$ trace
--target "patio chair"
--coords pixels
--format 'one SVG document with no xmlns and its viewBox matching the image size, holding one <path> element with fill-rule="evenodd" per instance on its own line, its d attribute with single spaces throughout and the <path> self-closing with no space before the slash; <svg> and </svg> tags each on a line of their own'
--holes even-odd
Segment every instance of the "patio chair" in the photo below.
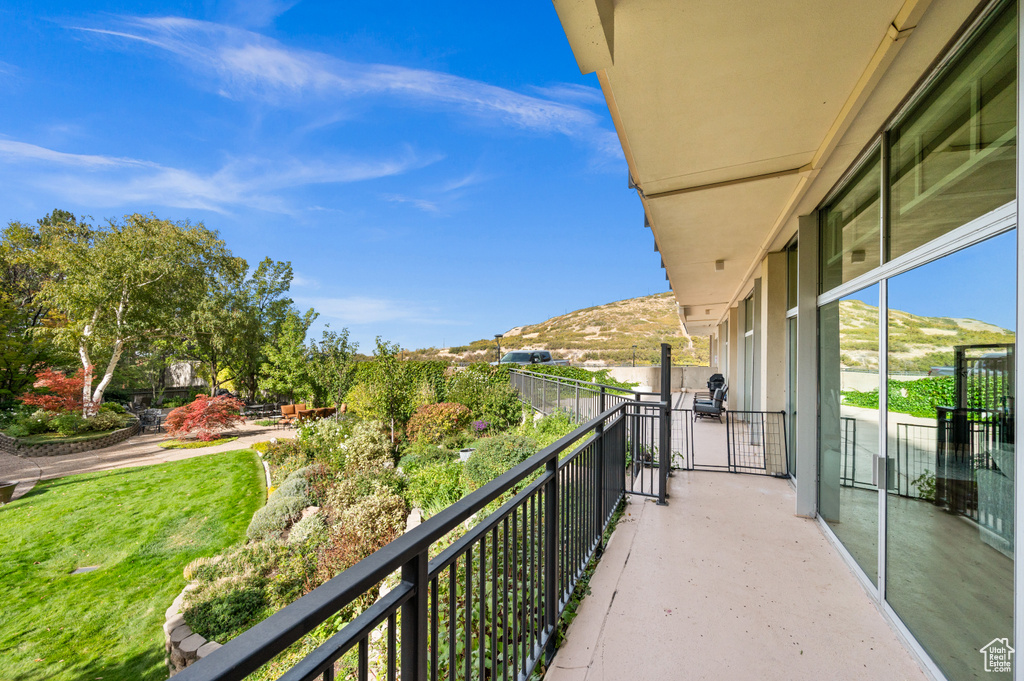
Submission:
<svg viewBox="0 0 1024 681">
<path fill-rule="evenodd" d="M 714 392 L 711 400 L 695 400 L 693 407 L 693 420 L 707 418 L 716 418 L 721 422 L 721 415 L 724 410 L 723 403 L 726 400 L 728 392 L 728 386 L 717 388 Z"/>
<path fill-rule="evenodd" d="M 285 426 L 292 425 L 298 418 L 300 410 L 305 410 L 307 406 L 303 403 L 299 404 L 283 405 L 281 407 L 281 416 L 280 425 Z"/>
<path fill-rule="evenodd" d="M 155 428 L 157 433 L 162 432 L 162 412 L 159 410 L 152 410 L 148 409 L 141 412 L 138 416 L 140 427 L 140 433 L 145 435 L 147 428 Z"/>
<path fill-rule="evenodd" d="M 707 382 L 707 391 L 695 391 L 694 396 L 694 401 L 712 401 L 714 393 L 716 389 L 725 387 L 725 380 L 723 374 L 717 373 L 711 376 Z"/>
</svg>

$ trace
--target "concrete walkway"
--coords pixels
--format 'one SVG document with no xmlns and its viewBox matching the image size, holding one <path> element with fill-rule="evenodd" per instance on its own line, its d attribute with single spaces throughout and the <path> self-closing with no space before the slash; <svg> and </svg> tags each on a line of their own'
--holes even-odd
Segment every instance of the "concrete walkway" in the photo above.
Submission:
<svg viewBox="0 0 1024 681">
<path fill-rule="evenodd" d="M 169 437 L 166 433 L 153 433 L 135 436 L 123 443 L 108 448 L 60 456 L 40 457 L 22 457 L 0 452 L 0 480 L 18 482 L 13 498 L 23 496 L 40 480 L 46 480 L 84 473 L 140 466 L 152 465 L 245 448 L 252 444 L 275 437 L 294 438 L 294 429 L 278 429 L 247 423 L 225 434 L 238 435 L 239 439 L 222 445 L 192 449 L 163 449 L 157 445 Z"/>
<path fill-rule="evenodd" d="M 545 681 L 600 681 L 616 679 L 758 679 L 762 680 L 881 679 L 923 681 L 926 677 L 815 522 L 794 516 L 794 492 L 787 480 L 726 473 L 677 471 L 670 480 L 670 506 L 660 508 L 650 500 L 633 499 L 610 541 L 574 621 Z"/>
</svg>

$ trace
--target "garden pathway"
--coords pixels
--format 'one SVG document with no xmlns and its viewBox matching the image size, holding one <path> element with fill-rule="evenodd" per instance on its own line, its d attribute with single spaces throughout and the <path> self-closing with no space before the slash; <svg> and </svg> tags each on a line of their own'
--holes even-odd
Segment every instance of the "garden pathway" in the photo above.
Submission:
<svg viewBox="0 0 1024 681">
<path fill-rule="evenodd" d="M 135 436 L 123 443 L 108 448 L 66 455 L 45 457 L 22 457 L 0 452 L 0 480 L 18 482 L 13 498 L 17 498 L 28 492 L 40 480 L 48 480 L 76 474 L 140 466 L 152 465 L 245 448 L 257 442 L 268 440 L 272 437 L 293 437 L 294 429 L 278 429 L 247 423 L 228 433 L 239 436 L 238 440 L 215 446 L 193 449 L 163 449 L 157 445 L 168 437 L 166 433 L 153 433 Z"/>
</svg>

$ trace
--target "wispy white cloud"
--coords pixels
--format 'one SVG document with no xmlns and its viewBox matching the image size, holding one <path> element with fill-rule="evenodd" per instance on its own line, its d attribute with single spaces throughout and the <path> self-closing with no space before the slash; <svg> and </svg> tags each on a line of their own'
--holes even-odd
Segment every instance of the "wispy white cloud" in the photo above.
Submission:
<svg viewBox="0 0 1024 681">
<path fill-rule="evenodd" d="M 420 324 L 461 325 L 465 323 L 438 318 L 438 309 L 415 302 L 409 301 L 361 296 L 349 296 L 347 297 L 296 297 L 295 302 L 302 307 L 313 307 L 324 317 L 352 325 L 401 321 Z"/>
<path fill-rule="evenodd" d="M 477 170 L 468 173 L 437 184 L 433 184 L 422 189 L 419 196 L 392 193 L 380 195 L 384 200 L 397 203 L 409 204 L 425 212 L 438 215 L 448 212 L 459 203 L 460 199 L 467 193 L 467 189 L 488 180 L 489 176 Z M 425 199 L 424 194 L 430 197 Z"/>
<path fill-rule="evenodd" d="M 436 214 L 440 212 L 440 209 L 436 202 L 428 200 L 397 194 L 385 194 L 381 197 L 390 202 L 410 204 L 423 211 Z"/>
<path fill-rule="evenodd" d="M 249 27 L 262 27 L 270 25 L 279 16 L 298 4 L 299 0 L 234 0 L 228 4 L 226 15 L 230 22 Z"/>
<path fill-rule="evenodd" d="M 299 287 L 313 289 L 320 289 L 320 283 L 315 279 L 304 276 L 297 272 L 293 272 L 292 285 Z"/>
<path fill-rule="evenodd" d="M 231 99 L 255 99 L 284 105 L 304 96 L 334 98 L 340 101 L 360 97 L 392 97 L 429 106 L 448 107 L 501 124 L 589 140 L 607 133 L 596 114 L 578 103 L 597 104 L 593 89 L 567 84 L 537 90 L 543 97 L 524 94 L 474 80 L 436 71 L 383 64 L 356 64 L 321 53 L 289 47 L 258 33 L 221 24 L 176 17 L 126 17 L 114 27 L 75 26 L 71 28 L 97 35 L 134 41 L 169 52 L 200 74 L 213 79 L 214 90 Z"/>
<path fill-rule="evenodd" d="M 106 168 L 131 166 L 142 167 L 157 167 L 156 164 L 149 163 L 133 159 L 108 156 L 75 154 L 56 151 L 35 145 L 11 140 L 0 140 L 0 155 L 12 162 L 17 160 L 50 162 L 55 164 L 85 168 Z"/>
<path fill-rule="evenodd" d="M 530 89 L 543 97 L 562 102 L 576 102 L 594 105 L 606 102 L 600 89 L 583 85 L 571 83 L 559 83 L 549 86 L 535 86 Z"/>
<path fill-rule="evenodd" d="M 444 192 L 454 192 L 483 182 L 489 179 L 486 175 L 475 170 L 463 176 L 444 183 L 440 189 Z"/>
<path fill-rule="evenodd" d="M 149 204 L 227 212 L 233 206 L 243 205 L 274 212 L 289 213 L 291 209 L 279 193 L 290 188 L 315 184 L 346 183 L 397 175 L 432 162 L 437 158 L 420 158 L 410 150 L 394 158 L 371 160 L 341 158 L 312 160 L 252 158 L 231 159 L 214 172 L 205 173 L 165 166 L 152 162 L 122 157 L 67 153 L 23 142 L 0 139 L 0 155 L 8 169 L 20 168 L 17 180 L 33 183 L 42 188 L 59 187 L 62 195 L 88 206 L 118 206 L 132 204 Z"/>
</svg>

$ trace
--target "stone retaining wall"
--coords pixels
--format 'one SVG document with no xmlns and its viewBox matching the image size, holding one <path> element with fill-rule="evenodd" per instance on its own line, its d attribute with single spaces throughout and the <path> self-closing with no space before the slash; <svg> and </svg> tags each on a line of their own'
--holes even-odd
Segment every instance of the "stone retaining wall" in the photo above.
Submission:
<svg viewBox="0 0 1024 681">
<path fill-rule="evenodd" d="M 191 582 L 185 586 L 166 611 L 164 626 L 166 661 L 171 677 L 201 659 L 223 646 L 215 641 L 209 641 L 199 634 L 193 632 L 186 623 L 181 612 L 185 595 L 197 586 L 196 582 Z M 421 524 L 423 512 L 420 508 L 413 508 L 407 518 L 406 533 Z M 384 583 L 380 589 L 378 599 L 386 595 L 395 584 Z M 303 511 L 303 518 L 308 511 L 317 507 L 309 507 Z"/>
<path fill-rule="evenodd" d="M 190 582 L 175 599 L 166 612 L 165 623 L 163 627 L 165 634 L 165 648 L 170 676 L 172 676 L 221 647 L 216 641 L 209 641 L 199 634 L 193 633 L 191 629 L 186 623 L 181 613 L 181 609 L 185 594 L 196 585 Z"/>
<path fill-rule="evenodd" d="M 121 443 L 139 432 L 140 426 L 137 422 L 127 427 L 96 439 L 70 443 L 64 442 L 57 442 L 35 445 L 22 444 L 20 440 L 0 433 L 0 451 L 22 457 L 40 457 L 64 455 L 89 451 L 106 448 Z"/>
</svg>

